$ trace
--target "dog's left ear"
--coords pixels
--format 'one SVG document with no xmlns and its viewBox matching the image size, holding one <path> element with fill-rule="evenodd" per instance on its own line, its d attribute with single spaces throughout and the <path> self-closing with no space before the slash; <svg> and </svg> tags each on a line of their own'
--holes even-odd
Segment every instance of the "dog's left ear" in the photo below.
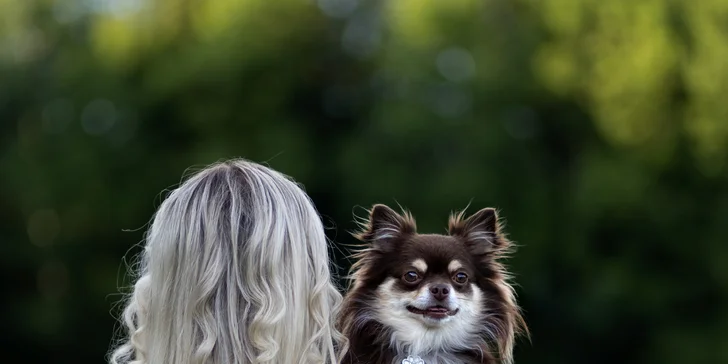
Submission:
<svg viewBox="0 0 728 364">
<path fill-rule="evenodd" d="M 504 236 L 497 211 L 492 208 L 483 208 L 465 220 L 463 212 L 451 216 L 449 224 L 450 235 L 457 237 L 463 241 L 471 253 L 476 256 L 483 265 L 494 272 L 493 281 L 495 290 L 491 291 L 492 297 L 489 309 L 491 317 L 492 337 L 497 343 L 500 360 L 499 362 L 505 364 L 513 364 L 513 352 L 516 335 L 523 333 L 530 336 L 528 329 L 517 304 L 513 287 L 508 283 L 506 269 L 498 260 L 511 251 L 512 243 Z"/>
<path fill-rule="evenodd" d="M 501 228 L 499 223 L 497 211 L 493 208 L 483 208 L 471 216 L 463 220 L 464 213 L 462 212 L 456 215 L 451 215 L 449 223 L 449 232 L 451 236 L 456 236 L 461 238 L 469 244 L 477 253 L 481 254 L 502 248 L 505 244 L 505 242 L 501 235 Z"/>
<path fill-rule="evenodd" d="M 405 235 L 414 233 L 416 230 L 416 225 L 414 220 L 409 213 L 399 214 L 388 206 L 381 204 L 376 204 L 371 208 L 368 221 L 363 226 L 362 231 L 354 235 L 358 240 L 375 245 L 387 245 L 392 240 Z"/>
</svg>

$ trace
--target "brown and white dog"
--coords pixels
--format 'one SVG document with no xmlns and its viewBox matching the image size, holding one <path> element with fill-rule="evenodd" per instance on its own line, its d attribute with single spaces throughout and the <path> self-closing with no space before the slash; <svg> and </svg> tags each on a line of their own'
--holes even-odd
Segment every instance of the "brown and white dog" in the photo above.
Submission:
<svg viewBox="0 0 728 364">
<path fill-rule="evenodd" d="M 415 220 L 409 213 L 399 214 L 387 206 L 379 204 L 371 208 L 369 217 L 355 237 L 364 243 L 364 247 L 354 255 L 357 260 L 352 267 L 353 286 L 345 298 L 339 321 L 340 328 L 349 341 L 349 350 L 341 364 L 376 364 L 409 363 L 444 364 L 492 364 L 496 363 L 513 364 L 514 341 L 517 334 L 528 331 L 515 299 L 513 288 L 508 282 L 509 276 L 504 266 L 499 260 L 512 250 L 512 243 L 502 234 L 496 211 L 491 208 L 482 209 L 465 220 L 463 213 L 449 217 L 449 235 L 417 234 Z"/>
</svg>

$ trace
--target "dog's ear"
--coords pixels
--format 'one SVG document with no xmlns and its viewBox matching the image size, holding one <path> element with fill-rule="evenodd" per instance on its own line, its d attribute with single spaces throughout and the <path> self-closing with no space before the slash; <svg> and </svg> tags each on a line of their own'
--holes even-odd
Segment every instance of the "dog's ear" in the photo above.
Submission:
<svg viewBox="0 0 728 364">
<path fill-rule="evenodd" d="M 500 361 L 502 364 L 513 364 L 513 352 L 516 336 L 525 333 L 530 339 L 530 333 L 517 304 L 513 287 L 508 282 L 508 274 L 504 265 L 497 261 L 512 251 L 513 245 L 504 235 L 497 211 L 492 208 L 484 208 L 464 220 L 464 211 L 450 217 L 449 228 L 450 235 L 457 237 L 463 241 L 471 253 L 475 256 L 482 267 L 486 267 L 491 273 L 490 283 L 494 289 L 489 290 L 491 296 L 489 302 L 490 325 L 492 337 L 497 344 Z"/>
<path fill-rule="evenodd" d="M 483 208 L 464 220 L 464 212 L 451 216 L 449 223 L 449 231 L 450 235 L 462 238 L 468 245 L 472 249 L 474 254 L 482 254 L 505 247 L 506 241 L 502 236 L 497 211 L 493 208 Z"/>
<path fill-rule="evenodd" d="M 414 220 L 410 214 L 406 212 L 402 216 L 389 207 L 382 204 L 375 204 L 370 211 L 368 220 L 362 226 L 362 231 L 354 235 L 358 239 L 364 242 L 372 244 L 386 243 L 396 238 L 415 233 L 416 229 L 416 225 Z"/>
</svg>

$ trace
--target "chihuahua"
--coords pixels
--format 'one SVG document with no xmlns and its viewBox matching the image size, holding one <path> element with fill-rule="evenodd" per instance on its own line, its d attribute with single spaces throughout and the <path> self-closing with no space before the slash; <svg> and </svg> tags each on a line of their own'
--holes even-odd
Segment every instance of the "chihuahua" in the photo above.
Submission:
<svg viewBox="0 0 728 364">
<path fill-rule="evenodd" d="M 352 286 L 345 297 L 338 324 L 349 341 L 349 350 L 341 364 L 512 364 L 515 336 L 528 331 L 509 280 L 510 276 L 501 260 L 513 251 L 513 244 L 504 236 L 495 208 L 484 208 L 466 219 L 463 212 L 451 215 L 447 235 L 417 233 L 415 219 L 407 212 L 400 214 L 385 205 L 377 204 L 369 212 L 369 217 L 354 236 L 365 245 L 352 256 L 356 261 L 352 267 Z"/>
</svg>

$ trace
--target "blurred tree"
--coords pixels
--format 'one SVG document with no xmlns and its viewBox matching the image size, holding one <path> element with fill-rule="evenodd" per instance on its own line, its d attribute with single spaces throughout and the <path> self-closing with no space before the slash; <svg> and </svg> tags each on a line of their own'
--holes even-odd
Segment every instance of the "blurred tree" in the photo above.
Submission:
<svg viewBox="0 0 728 364">
<path fill-rule="evenodd" d="M 10 327 L 1 337 L 10 350 L 23 348 L 23 362 L 98 362 L 110 345 L 120 288 L 130 284 L 124 273 L 135 256 L 147 222 L 167 190 L 179 182 L 182 171 L 235 155 L 265 162 L 302 182 L 318 206 L 334 242 L 349 245 L 352 215 L 376 201 L 411 208 L 422 231 L 444 232 L 448 212 L 462 208 L 499 207 L 512 238 L 522 246 L 511 262 L 534 341 L 518 345 L 517 363 L 719 363 L 728 361 L 726 324 L 728 236 L 722 224 L 728 213 L 726 166 L 728 162 L 728 106 L 720 100 L 727 82 L 728 29 L 722 23 L 728 13 L 726 1 L 648 0 L 643 2 L 579 0 L 334 1 L 189 0 L 25 1 L 0 0 L 0 120 L 0 211 L 2 215 L 0 273 L 8 281 L 0 310 Z M 335 255 L 341 267 L 349 265 L 339 244 Z"/>
</svg>

